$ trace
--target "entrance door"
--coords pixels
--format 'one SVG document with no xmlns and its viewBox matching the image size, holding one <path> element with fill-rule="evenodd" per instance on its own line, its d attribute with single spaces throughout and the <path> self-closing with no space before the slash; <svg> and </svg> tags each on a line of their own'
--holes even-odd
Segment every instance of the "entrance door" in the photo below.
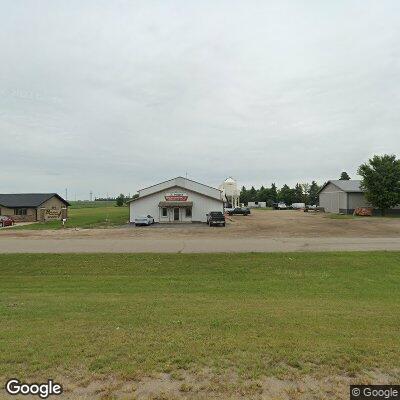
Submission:
<svg viewBox="0 0 400 400">
<path fill-rule="evenodd" d="M 179 221 L 179 208 L 174 208 L 174 221 Z"/>
</svg>

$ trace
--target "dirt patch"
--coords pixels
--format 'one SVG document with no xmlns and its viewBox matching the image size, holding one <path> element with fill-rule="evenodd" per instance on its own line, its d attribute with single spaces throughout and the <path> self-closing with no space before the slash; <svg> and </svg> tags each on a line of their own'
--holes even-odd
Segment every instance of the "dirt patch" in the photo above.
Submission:
<svg viewBox="0 0 400 400">
<path fill-rule="evenodd" d="M 228 218 L 226 227 L 209 227 L 205 224 L 164 226 L 159 224 L 149 227 L 124 227 L 105 229 L 92 229 L 32 230 L 8 230 L 0 231 L 0 238 L 13 237 L 39 239 L 47 238 L 54 239 L 86 238 L 113 239 L 128 238 L 139 239 L 143 238 L 160 239 L 233 238 L 289 238 L 293 237 L 312 238 L 346 237 L 369 238 L 389 238 L 400 237 L 400 218 L 388 218 L 370 217 L 351 219 L 332 219 L 323 213 L 314 214 L 291 210 L 283 211 L 273 211 L 253 210 L 251 216 L 234 216 Z"/>
<path fill-rule="evenodd" d="M 325 214 L 315 214 L 298 211 L 270 211 L 254 210 L 250 216 L 236 216 L 228 218 L 226 227 L 209 227 L 205 224 L 157 225 L 146 227 L 129 226 L 106 229 L 21 230 L 6 230 L 0 232 L 0 252 L 5 253 L 23 252 L 31 253 L 106 252 L 125 253 L 148 252 L 188 253 L 217 252 L 262 252 L 285 251 L 400 251 L 400 218 L 377 218 L 333 219 Z"/>
<path fill-rule="evenodd" d="M 400 370 L 385 372 L 377 370 L 373 371 L 368 371 L 353 377 L 345 375 L 336 375 L 326 376 L 308 375 L 297 377 L 280 378 L 274 377 L 264 377 L 257 379 L 243 379 L 237 374 L 231 371 L 220 374 L 213 374 L 208 368 L 196 374 L 186 371 L 179 371 L 172 373 L 162 373 L 138 379 L 124 380 L 113 377 L 87 379 L 78 381 L 68 381 L 64 378 L 55 379 L 64 386 L 64 392 L 60 399 L 134 399 L 138 400 L 185 399 L 224 399 L 295 400 L 307 400 L 311 399 L 320 400 L 331 399 L 336 400 L 348 398 L 350 384 L 397 384 L 400 378 Z M 1 398 L 5 393 L 3 389 L 0 393 Z"/>
</svg>

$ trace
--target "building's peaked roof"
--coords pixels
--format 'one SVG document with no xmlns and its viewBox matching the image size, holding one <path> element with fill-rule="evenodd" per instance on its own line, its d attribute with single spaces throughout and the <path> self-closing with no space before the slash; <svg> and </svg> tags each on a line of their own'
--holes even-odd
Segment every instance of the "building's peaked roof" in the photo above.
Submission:
<svg viewBox="0 0 400 400">
<path fill-rule="evenodd" d="M 363 191 L 360 185 L 362 181 L 358 180 L 329 180 L 329 181 L 325 183 L 322 187 L 319 192 L 320 192 L 330 183 L 334 184 L 336 186 L 340 189 L 345 192 L 363 192 Z"/>
<path fill-rule="evenodd" d="M 0 194 L 0 205 L 4 207 L 10 208 L 23 207 L 38 207 L 46 201 L 55 196 L 67 205 L 71 205 L 69 203 L 56 193 L 21 193 L 19 194 Z"/>
<path fill-rule="evenodd" d="M 205 184 L 186 178 L 181 176 L 177 176 L 179 177 L 172 178 L 166 181 L 161 182 L 157 184 L 156 184 L 140 189 L 139 192 L 144 190 L 159 186 L 160 185 L 171 183 L 171 186 L 173 186 L 177 184 L 178 183 L 187 182 L 191 182 L 197 185 L 199 185 L 216 190 L 220 190 L 218 189 Z"/>
<path fill-rule="evenodd" d="M 160 191 L 175 188 L 181 188 L 181 189 L 199 193 L 212 198 L 222 201 L 221 196 L 221 190 L 186 178 L 180 176 L 148 187 L 138 190 L 140 196 L 127 202 L 137 201 L 152 194 L 160 192 Z"/>
</svg>

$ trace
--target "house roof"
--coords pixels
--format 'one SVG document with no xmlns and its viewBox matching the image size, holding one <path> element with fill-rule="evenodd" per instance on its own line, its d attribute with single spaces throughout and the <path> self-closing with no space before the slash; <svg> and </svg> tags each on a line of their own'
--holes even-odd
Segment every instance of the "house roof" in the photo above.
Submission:
<svg viewBox="0 0 400 400">
<path fill-rule="evenodd" d="M 221 191 L 220 190 L 211 186 L 186 178 L 185 178 L 181 176 L 177 176 L 179 177 L 172 178 L 168 180 L 149 186 L 138 190 L 140 191 L 138 192 L 148 189 L 160 186 L 161 185 L 171 183 L 171 185 L 175 184 L 176 186 L 179 183 L 186 182 L 190 182 L 196 185 L 198 185 L 212 189 L 217 191 Z"/>
<path fill-rule="evenodd" d="M 146 198 L 154 194 L 162 192 L 169 189 L 174 189 L 174 188 L 191 192 L 195 192 L 197 191 L 193 190 L 174 185 L 169 187 L 160 189 L 160 190 L 143 195 L 129 200 L 126 203 L 136 202 L 143 199 L 144 198 Z M 224 201 L 222 199 L 218 199 L 212 196 L 202 193 L 199 193 L 206 197 L 222 202 Z"/>
<path fill-rule="evenodd" d="M 324 184 L 318 192 L 322 192 L 326 186 L 330 183 L 331 183 L 336 186 L 341 190 L 345 192 L 351 192 L 349 193 L 359 192 L 363 192 L 363 191 L 360 186 L 361 182 L 360 180 L 330 180 Z"/>
<path fill-rule="evenodd" d="M 0 194 L 0 205 L 4 207 L 10 208 L 25 207 L 38 207 L 46 201 L 55 196 L 65 204 L 69 206 L 70 204 L 60 196 L 56 193 L 26 193 L 22 194 Z"/>
<path fill-rule="evenodd" d="M 186 178 L 181 177 L 177 177 L 139 190 L 139 197 L 128 201 L 127 203 L 139 201 L 143 198 L 162 191 L 174 188 L 195 192 L 222 202 L 221 195 L 221 190 L 212 187 Z"/>
</svg>

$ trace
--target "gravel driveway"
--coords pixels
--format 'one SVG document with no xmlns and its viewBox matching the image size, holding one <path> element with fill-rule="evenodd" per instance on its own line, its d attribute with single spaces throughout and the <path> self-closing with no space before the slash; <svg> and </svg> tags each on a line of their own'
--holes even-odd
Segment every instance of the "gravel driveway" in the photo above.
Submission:
<svg viewBox="0 0 400 400">
<path fill-rule="evenodd" d="M 164 225 L 156 225 L 149 227 L 125 227 L 110 229 L 13 230 L 8 229 L 0 231 L 0 252 L 48 252 L 53 253 L 78 252 L 238 252 L 309 251 L 388 250 L 400 250 L 400 218 L 375 218 L 333 219 L 324 214 L 310 214 L 297 211 L 270 211 L 254 210 L 250 216 L 228 217 L 226 228 L 220 227 L 209 228 L 206 224 Z"/>
</svg>

